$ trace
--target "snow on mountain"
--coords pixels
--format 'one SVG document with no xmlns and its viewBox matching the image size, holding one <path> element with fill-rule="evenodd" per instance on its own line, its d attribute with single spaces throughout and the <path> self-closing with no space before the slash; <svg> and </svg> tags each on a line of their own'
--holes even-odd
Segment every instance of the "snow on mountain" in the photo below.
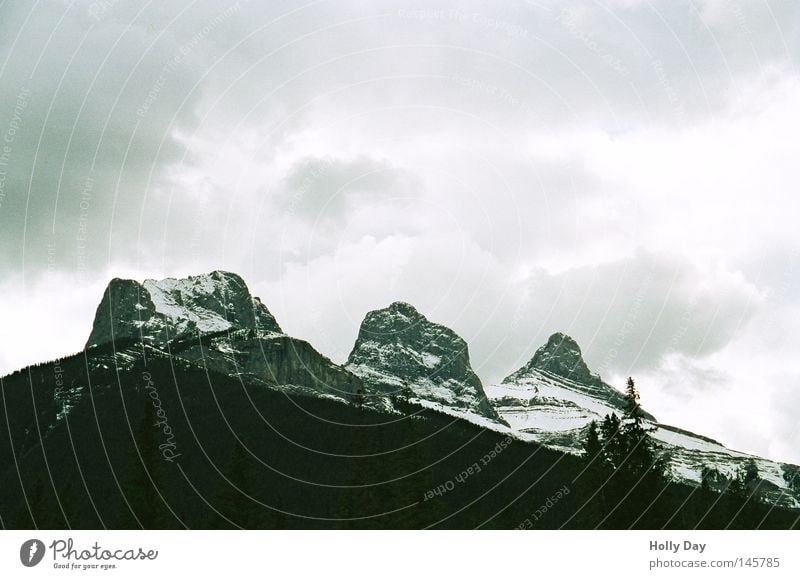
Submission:
<svg viewBox="0 0 800 579">
<path fill-rule="evenodd" d="M 623 415 L 625 410 L 624 397 L 621 392 L 602 382 L 599 376 L 589 371 L 574 340 L 562 334 L 554 334 L 525 366 L 505 379 L 501 384 L 486 386 L 486 393 L 492 404 L 513 430 L 547 446 L 567 452 L 580 454 L 586 427 L 593 421 L 601 421 L 606 414 Z M 800 507 L 800 498 L 792 493 L 783 477 L 782 464 L 728 449 L 717 441 L 674 427 L 658 423 L 652 415 L 645 414 L 645 425 L 667 456 L 672 474 L 677 480 L 696 485 L 700 484 L 704 467 L 713 469 L 730 478 L 749 459 L 756 461 L 763 484 L 760 491 L 770 502 L 795 508 Z"/>
<path fill-rule="evenodd" d="M 447 327 L 431 322 L 411 305 L 403 302 L 395 302 L 386 308 L 369 312 L 362 323 L 356 342 L 345 367 L 363 380 L 367 388 L 367 396 L 372 399 L 400 394 L 406 389 L 414 398 L 473 413 L 497 421 L 498 416 L 486 397 L 480 380 L 471 368 L 467 344 L 463 339 Z"/>
<path fill-rule="evenodd" d="M 614 412 L 622 416 L 627 406 L 623 394 L 588 369 L 577 342 L 562 333 L 552 335 L 528 363 L 498 384 L 484 387 L 471 367 L 467 343 L 449 328 L 432 322 L 410 305 L 401 301 L 368 313 L 362 323 L 356 342 L 345 367 L 335 364 L 304 341 L 285 335 L 267 307 L 251 295 L 243 280 L 236 274 L 217 271 L 205 275 L 156 281 L 112 280 L 99 306 L 87 347 L 91 365 L 99 370 L 131 365 L 150 349 L 152 355 L 170 355 L 177 364 L 197 365 L 282 391 L 352 401 L 361 390 L 370 404 L 392 409 L 392 396 L 400 395 L 413 403 L 525 440 L 534 441 L 565 452 L 582 453 L 581 442 L 588 424 Z M 800 503 L 783 478 L 784 465 L 731 450 L 716 441 L 657 422 L 651 414 L 644 413 L 645 424 L 668 457 L 670 468 L 675 479 L 699 485 L 704 469 L 713 469 L 730 478 L 745 461 L 755 460 L 763 483 L 758 492 L 773 504 L 800 508 Z M 85 394 L 81 387 L 58 390 L 55 400 L 63 418 Z"/>
<path fill-rule="evenodd" d="M 98 308 L 87 347 L 95 367 L 128 367 L 144 356 L 168 355 L 177 363 L 188 363 L 288 392 L 338 398 L 347 402 L 363 385 L 362 381 L 319 353 L 307 342 L 285 335 L 275 319 L 259 298 L 253 296 L 240 276 L 229 272 L 216 271 L 182 279 L 147 280 L 142 283 L 132 280 L 115 279 L 111 281 Z"/>
<path fill-rule="evenodd" d="M 237 329 L 250 329 L 280 333 L 281 329 L 272 315 L 257 297 L 252 297 L 245 283 L 240 276 L 229 272 L 215 271 L 211 273 L 181 279 L 147 280 L 143 283 L 117 278 L 111 281 L 98 308 L 87 348 L 115 341 L 134 339 L 152 343 L 163 343 L 187 335 Z"/>
<path fill-rule="evenodd" d="M 503 380 L 503 383 L 517 384 L 531 382 L 536 383 L 541 375 L 552 376 L 561 382 L 569 385 L 571 390 L 577 393 L 582 393 L 591 398 L 601 400 L 618 411 L 624 411 L 626 407 L 625 399 L 620 391 L 605 383 L 599 375 L 590 371 L 583 358 L 580 347 L 574 339 L 562 333 L 555 333 L 548 339 L 547 343 L 538 349 L 530 361 L 524 366 Z M 652 416 L 645 412 L 647 418 L 653 420 Z"/>
</svg>

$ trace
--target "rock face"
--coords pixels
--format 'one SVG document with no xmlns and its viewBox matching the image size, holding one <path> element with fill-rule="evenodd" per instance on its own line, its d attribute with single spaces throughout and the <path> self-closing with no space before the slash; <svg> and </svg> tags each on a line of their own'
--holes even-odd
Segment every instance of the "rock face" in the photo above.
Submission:
<svg viewBox="0 0 800 579">
<path fill-rule="evenodd" d="M 86 349 L 103 357 L 100 363 L 118 366 L 136 361 L 142 343 L 179 359 L 248 381 L 276 387 L 297 393 L 333 395 L 348 400 L 363 386 L 361 380 L 319 353 L 307 342 L 285 335 L 275 319 L 258 297 L 252 297 L 242 277 L 229 272 L 215 271 L 208 274 L 179 279 L 147 280 L 143 283 L 132 280 L 115 279 L 110 283 L 98 308 Z M 114 342 L 114 354 L 99 354 L 102 346 Z"/>
<path fill-rule="evenodd" d="M 174 344 L 170 351 L 175 355 L 214 371 L 236 376 L 245 380 L 275 386 L 298 393 L 332 395 L 349 401 L 364 385 L 360 379 L 318 352 L 306 341 L 275 333 L 252 330 L 238 330 L 231 332 L 221 332 L 207 335 L 201 339 L 186 340 Z"/>
<path fill-rule="evenodd" d="M 598 375 L 591 372 L 584 361 L 580 347 L 574 339 L 562 333 L 556 333 L 551 335 L 545 345 L 540 347 L 528 363 L 506 378 L 503 382 L 513 382 L 530 374 L 536 370 L 547 372 L 573 381 L 583 385 L 599 385 L 603 383 Z"/>
<path fill-rule="evenodd" d="M 621 392 L 604 382 L 599 375 L 591 372 L 584 360 L 579 346 L 574 339 L 564 333 L 556 333 L 551 335 L 546 344 L 539 348 L 529 362 L 524 366 L 504 379 L 503 384 L 522 383 L 544 377 L 563 379 L 573 389 L 601 400 L 619 412 L 626 411 L 626 402 Z M 645 413 L 647 418 L 654 419 L 651 415 Z"/>
<path fill-rule="evenodd" d="M 398 394 L 408 388 L 412 396 L 422 401 L 438 403 L 443 406 L 470 411 L 495 420 L 498 416 L 486 397 L 480 380 L 471 368 L 467 343 L 448 327 L 431 322 L 411 305 L 403 302 L 395 302 L 386 308 L 369 312 L 362 323 L 357 340 L 345 367 L 361 378 L 367 386 L 367 396 Z"/>
<path fill-rule="evenodd" d="M 252 297 L 244 281 L 237 275 L 229 272 L 215 271 L 208 274 L 179 279 L 147 280 L 143 283 L 116 278 L 109 283 L 96 314 L 87 348 L 112 342 L 132 339 L 157 344 L 192 335 L 234 329 L 249 329 L 281 333 L 281 329 L 271 314 L 258 298 Z"/>
</svg>

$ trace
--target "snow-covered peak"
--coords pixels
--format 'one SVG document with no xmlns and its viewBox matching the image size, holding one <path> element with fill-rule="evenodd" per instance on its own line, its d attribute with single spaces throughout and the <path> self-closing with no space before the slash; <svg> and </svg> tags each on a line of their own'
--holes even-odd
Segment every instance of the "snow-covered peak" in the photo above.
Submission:
<svg viewBox="0 0 800 579">
<path fill-rule="evenodd" d="M 599 376 L 591 373 L 583 358 L 580 347 L 574 339 L 564 333 L 556 333 L 551 335 L 547 342 L 537 350 L 532 358 L 527 364 L 505 379 L 504 382 L 513 382 L 535 370 L 541 370 L 552 373 L 565 378 L 588 384 L 600 382 Z"/>
<path fill-rule="evenodd" d="M 220 270 L 206 274 L 179 279 L 147 280 L 143 282 L 115 278 L 108 286 L 97 312 L 87 347 L 132 338 L 161 343 L 189 334 L 211 333 L 233 329 L 249 329 L 281 333 L 281 329 L 270 312 L 258 298 L 252 297 L 244 281 L 236 274 Z"/>
<path fill-rule="evenodd" d="M 497 415 L 487 400 L 480 380 L 471 368 L 467 343 L 451 329 L 430 321 L 408 303 L 396 302 L 386 308 L 369 312 L 362 323 L 357 340 L 349 357 L 346 368 L 361 377 L 368 389 L 368 395 L 384 396 L 408 390 L 415 398 L 439 403 L 455 408 L 466 409 L 496 420 Z"/>
<path fill-rule="evenodd" d="M 588 425 L 593 421 L 600 422 L 604 416 L 614 413 L 621 416 L 627 410 L 627 402 L 620 391 L 605 383 L 588 369 L 577 343 L 568 335 L 557 333 L 550 337 L 546 344 L 537 350 L 530 362 L 497 385 L 487 385 L 486 392 L 495 409 L 518 435 L 566 452 L 580 453 Z M 767 482 L 761 494 L 770 502 L 794 508 L 800 505 L 800 497 L 795 497 L 782 476 L 782 465 L 728 449 L 714 440 L 660 423 L 646 411 L 644 417 L 646 426 L 664 453 L 673 476 L 678 480 L 699 485 L 704 468 L 712 468 L 730 478 L 746 460 L 756 459 L 761 476 Z"/>
<path fill-rule="evenodd" d="M 591 371 L 584 360 L 580 347 L 572 337 L 559 332 L 550 336 L 546 343 L 537 350 L 531 360 L 521 368 L 501 381 L 503 385 L 518 385 L 524 388 L 535 387 L 540 383 L 554 381 L 565 391 L 572 391 L 602 401 L 620 414 L 627 409 L 627 403 L 621 391 L 604 382 L 599 375 Z M 646 418 L 656 420 L 650 414 L 645 412 Z"/>
<path fill-rule="evenodd" d="M 618 399 L 598 396 L 577 383 L 556 375 L 534 370 L 520 381 L 486 386 L 486 393 L 499 414 L 503 417 L 517 437 L 535 441 L 561 451 L 580 454 L 588 426 L 592 421 L 601 422 L 604 416 L 614 413 L 622 415 Z M 755 460 L 761 477 L 765 482 L 760 495 L 770 503 L 796 508 L 800 507 L 800 496 L 796 496 L 784 478 L 781 464 L 732 450 L 713 440 L 672 426 L 661 424 L 648 414 L 644 423 L 667 462 L 672 476 L 679 481 L 699 486 L 705 469 L 711 468 L 731 479 L 748 459 Z"/>
</svg>

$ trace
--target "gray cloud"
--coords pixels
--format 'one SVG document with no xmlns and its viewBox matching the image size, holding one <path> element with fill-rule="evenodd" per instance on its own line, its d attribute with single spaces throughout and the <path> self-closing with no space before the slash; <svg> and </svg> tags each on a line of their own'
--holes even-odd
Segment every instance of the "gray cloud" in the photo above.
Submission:
<svg viewBox="0 0 800 579">
<path fill-rule="evenodd" d="M 358 210 L 358 205 L 379 202 L 385 199 L 396 199 L 419 193 L 422 187 L 418 179 L 413 175 L 397 169 L 386 163 L 362 157 L 352 160 L 340 161 L 336 159 L 312 157 L 296 163 L 290 170 L 284 181 L 285 189 L 281 194 L 284 213 L 298 213 L 302 218 L 314 221 L 330 219 L 336 221 L 342 221 L 350 211 Z"/>
</svg>

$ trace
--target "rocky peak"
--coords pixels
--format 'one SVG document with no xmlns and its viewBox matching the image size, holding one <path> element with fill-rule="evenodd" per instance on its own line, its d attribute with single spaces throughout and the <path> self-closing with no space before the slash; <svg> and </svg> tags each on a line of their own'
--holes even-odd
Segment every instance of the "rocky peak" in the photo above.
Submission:
<svg viewBox="0 0 800 579">
<path fill-rule="evenodd" d="M 411 305 L 405 302 L 398 302 L 391 303 L 387 308 L 368 312 L 360 329 L 371 337 L 385 340 L 404 334 L 413 333 L 415 325 L 430 322 Z"/>
<path fill-rule="evenodd" d="M 216 271 L 206 274 L 179 279 L 145 280 L 142 284 L 134 280 L 115 278 L 109 283 L 97 311 L 87 347 L 128 339 L 140 339 L 152 343 L 163 343 L 188 334 L 204 334 L 233 329 L 249 329 L 281 333 L 281 329 L 270 312 L 258 298 L 252 296 L 241 277 L 231 272 Z"/>
<path fill-rule="evenodd" d="M 565 334 L 559 332 L 551 335 L 546 344 L 540 347 L 535 353 L 533 357 L 527 364 L 504 380 L 504 382 L 512 382 L 528 374 L 533 370 L 541 370 L 583 384 L 589 385 L 602 384 L 600 377 L 590 371 L 583 358 L 580 347 L 573 338 Z"/>
<path fill-rule="evenodd" d="M 456 408 L 470 410 L 496 420 L 497 414 L 487 400 L 480 380 L 471 368 L 467 343 L 451 329 L 430 321 L 409 304 L 397 301 L 386 308 L 369 312 L 362 323 L 356 342 L 345 367 L 361 377 L 368 389 L 368 394 L 379 395 L 394 394 L 408 388 L 414 397 Z"/>
<path fill-rule="evenodd" d="M 559 332 L 551 335 L 547 342 L 536 351 L 532 359 L 524 366 L 503 380 L 502 384 L 535 384 L 544 377 L 557 377 L 562 386 L 570 390 L 584 393 L 597 399 L 602 400 L 617 412 L 624 413 L 628 407 L 628 403 L 621 391 L 604 382 L 598 374 L 591 372 L 584 360 L 579 346 L 575 340 L 567 335 Z M 651 414 L 642 410 L 645 419 L 656 421 Z"/>
</svg>

